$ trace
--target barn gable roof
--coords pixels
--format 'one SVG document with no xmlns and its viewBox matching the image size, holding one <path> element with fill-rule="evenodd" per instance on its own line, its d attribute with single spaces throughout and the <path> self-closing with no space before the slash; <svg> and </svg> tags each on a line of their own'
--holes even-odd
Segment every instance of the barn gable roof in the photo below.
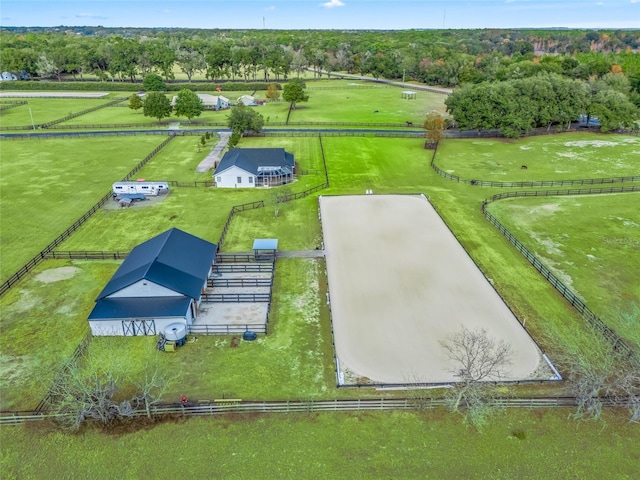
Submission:
<svg viewBox="0 0 640 480">
<path fill-rule="evenodd" d="M 233 148 L 225 153 L 214 173 L 214 176 L 234 166 L 236 166 L 252 174 L 257 175 L 260 173 L 260 169 L 265 167 L 282 169 L 285 172 L 292 173 L 295 165 L 294 155 L 287 152 L 282 148 Z"/>
<path fill-rule="evenodd" d="M 110 295 L 141 280 L 148 280 L 181 294 L 195 299 L 199 298 L 202 288 L 214 259 L 217 248 L 215 244 L 201 239 L 176 228 L 173 228 L 139 245 L 133 249 L 99 295 L 98 300 L 104 299 Z"/>
<path fill-rule="evenodd" d="M 88 318 L 90 321 L 124 319 L 137 319 L 167 317 L 183 317 L 187 314 L 192 298 L 184 297 L 153 297 L 131 298 L 107 298 L 97 301 L 95 306 Z"/>
</svg>

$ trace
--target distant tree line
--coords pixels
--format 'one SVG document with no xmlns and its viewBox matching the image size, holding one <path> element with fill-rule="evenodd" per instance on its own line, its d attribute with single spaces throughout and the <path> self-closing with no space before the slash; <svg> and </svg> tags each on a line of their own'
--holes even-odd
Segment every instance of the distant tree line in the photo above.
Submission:
<svg viewBox="0 0 640 480">
<path fill-rule="evenodd" d="M 601 77 L 615 71 L 627 76 L 633 89 L 640 93 L 640 30 L 594 31 L 576 30 L 431 30 L 381 31 L 219 30 L 108 29 L 101 27 L 61 27 L 54 29 L 4 27 L 0 32 L 0 71 L 25 72 L 36 78 L 62 79 L 66 77 L 81 78 L 87 74 L 109 81 L 136 81 L 153 72 L 168 80 L 174 79 L 176 71 L 183 72 L 190 81 L 198 74 L 214 81 L 233 80 L 273 82 L 299 76 L 307 67 L 320 77 L 327 71 L 340 71 L 393 79 L 415 80 L 434 85 L 457 86 L 462 84 L 525 79 L 543 73 L 555 73 L 569 78 L 585 80 Z"/>
</svg>

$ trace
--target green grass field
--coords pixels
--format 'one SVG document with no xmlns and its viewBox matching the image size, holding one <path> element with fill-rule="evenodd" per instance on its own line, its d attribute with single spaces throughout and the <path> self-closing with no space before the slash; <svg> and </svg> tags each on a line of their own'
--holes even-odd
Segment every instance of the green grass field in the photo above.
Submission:
<svg viewBox="0 0 640 480">
<path fill-rule="evenodd" d="M 438 149 L 436 164 L 445 171 L 465 179 L 477 179 L 493 181 L 528 181 L 597 178 L 605 178 L 638 175 L 639 171 L 637 159 L 640 146 L 640 137 L 629 135 L 609 135 L 589 133 L 571 133 L 542 136 L 516 140 L 496 139 L 465 139 L 442 142 Z M 528 169 L 521 169 L 524 164 Z"/>
<path fill-rule="evenodd" d="M 25 99 L 28 104 L 2 111 L 0 111 L 0 126 L 24 126 L 29 127 L 34 123 L 38 125 L 62 118 L 70 114 L 107 103 L 116 97 L 109 96 L 98 99 L 72 99 L 72 100 L 60 98 L 29 98 Z M 82 115 L 76 118 L 85 118 Z"/>
<path fill-rule="evenodd" d="M 424 478 L 607 478 L 633 478 L 639 458 L 633 449 L 640 433 L 611 412 L 604 415 L 609 425 L 568 420 L 569 410 L 539 411 L 513 410 L 495 420 L 481 435 L 444 412 L 264 416 L 194 419 L 111 436 L 89 430 L 76 436 L 40 430 L 38 426 L 1 428 L 0 467 L 7 478 L 123 476 L 127 478 L 175 476 L 176 467 L 192 477 L 265 478 L 351 478 L 354 474 L 374 478 Z M 446 180 L 430 169 L 431 151 L 423 150 L 423 140 L 368 137 L 323 137 L 331 188 L 282 206 L 276 217 L 273 206 L 238 214 L 231 224 L 224 250 L 247 251 L 255 237 L 279 237 L 281 250 L 315 249 L 320 239 L 316 197 L 320 194 L 424 193 L 492 284 L 553 360 L 555 351 L 569 349 L 586 330 L 583 320 L 480 213 L 482 199 L 505 190 L 475 187 Z M 130 381 L 140 377 L 144 365 L 158 363 L 166 372 L 174 372 L 165 400 L 173 400 L 183 393 L 196 400 L 231 394 L 244 399 L 327 398 L 381 395 L 378 391 L 336 389 L 323 264 L 316 260 L 284 259 L 277 262 L 269 336 L 231 348 L 229 337 L 202 337 L 171 355 L 154 351 L 155 338 L 96 338 L 90 343 L 87 359 L 116 362 L 118 373 Z M 62 231 L 93 204 L 164 138 L 137 137 L 1 142 L 2 272 L 9 274 Z M 116 261 L 46 261 L 0 298 L 0 409 L 29 409 L 36 405 L 50 384 L 50 378 L 83 338 L 94 299 L 118 266 Z M 630 195 L 617 197 L 546 198 L 539 206 L 524 200 L 491 204 L 501 221 L 531 237 L 531 243 L 568 277 L 597 313 L 606 306 L 612 288 L 628 301 L 640 298 L 633 272 L 638 270 L 638 218 Z M 502 180 L 609 177 L 634 174 L 637 137 L 569 134 L 507 142 L 444 140 L 439 148 L 437 164 L 462 177 Z M 269 203 L 276 189 L 228 189 L 175 187 L 165 198 L 129 209 L 103 208 L 58 248 L 65 250 L 126 250 L 174 225 L 215 243 L 233 205 L 264 199 Z M 197 136 L 176 138 L 136 175 L 146 179 L 191 181 L 211 179 L 210 173 L 198 174 L 194 170 L 216 139 L 198 153 Z M 340 111 L 355 121 L 381 121 L 363 97 L 353 112 L 338 101 L 356 89 L 310 91 L 311 101 L 292 115 L 292 121 L 339 121 Z M 243 138 L 240 147 L 281 146 L 294 153 L 301 169 L 321 169 L 320 143 L 315 137 Z M 384 92 L 396 92 L 398 112 L 411 102 L 399 98 L 399 88 L 356 90 L 388 106 L 396 102 Z M 189 454 L 177 457 L 171 465 L 147 460 L 169 445 L 165 457 L 175 454 L 174 445 L 189 442 Z M 324 180 L 323 173 L 300 177 L 289 189 L 299 192 Z M 260 108 L 286 114 L 285 101 Z M 492 178 L 492 162 L 510 166 Z M 550 392 L 546 387 L 532 386 L 514 392 Z M 559 206 L 550 216 L 545 210 L 550 201 Z M 626 339 L 638 332 L 619 326 Z M 602 240 L 591 253 L 589 241 L 595 237 Z M 64 197 L 71 188 L 78 197 Z M 564 393 L 560 384 L 552 393 Z"/>
<path fill-rule="evenodd" d="M 640 269 L 640 212 L 637 192 L 615 195 L 511 199 L 503 200 L 489 204 L 488 209 L 568 286 L 581 296 L 595 313 L 624 338 L 640 349 L 640 318 L 633 322 L 629 319 L 622 318 L 617 314 L 629 308 L 629 304 L 640 305 L 640 284 L 637 280 Z"/>
<path fill-rule="evenodd" d="M 37 424 L 24 427 L 5 427 L 0 431 L 3 447 L 0 451 L 0 465 L 5 479 L 68 478 L 173 478 L 178 474 L 186 478 L 223 478 L 233 480 L 261 478 L 293 479 L 451 479 L 455 478 L 476 479 L 632 479 L 637 477 L 637 466 L 640 461 L 637 445 L 640 440 L 640 429 L 606 413 L 607 424 L 570 420 L 566 409 L 539 411 L 513 410 L 497 418 L 481 434 L 463 425 L 457 417 L 438 411 L 424 413 L 402 412 L 343 413 L 231 416 L 180 420 L 133 433 L 106 434 L 90 430 L 74 436 L 47 430 Z"/>
<path fill-rule="evenodd" d="M 0 181 L 0 198 L 2 214 L 0 234 L 0 253 L 2 260 L 0 267 L 0 278 L 5 278 L 12 274 L 53 240 L 87 211 L 104 195 L 110 191 L 112 183 L 121 179 L 165 138 L 150 136 L 130 137 L 105 137 L 44 140 L 3 141 L 0 147 L 2 158 Z"/>
<path fill-rule="evenodd" d="M 406 124 L 407 120 L 417 127 L 422 127 L 426 114 L 434 110 L 444 113 L 446 108 L 444 104 L 446 96 L 434 93 L 418 91 L 416 100 L 401 99 L 401 93 L 402 89 L 398 87 L 380 86 L 371 89 L 371 84 L 364 82 L 355 82 L 345 80 L 326 82 L 328 89 L 319 89 L 324 85 L 320 82 L 308 83 L 308 89 L 309 101 L 297 104 L 296 108 L 290 116 L 290 122 L 361 122 Z M 358 88 L 357 84 L 362 86 L 370 88 Z"/>
</svg>

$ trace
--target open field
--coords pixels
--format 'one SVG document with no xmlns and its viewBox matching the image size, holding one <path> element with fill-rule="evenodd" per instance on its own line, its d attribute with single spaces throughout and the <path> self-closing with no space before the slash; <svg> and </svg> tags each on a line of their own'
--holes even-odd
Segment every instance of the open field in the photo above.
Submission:
<svg viewBox="0 0 640 480">
<path fill-rule="evenodd" d="M 235 205 L 262 200 L 266 203 L 274 203 L 274 196 L 280 189 L 217 189 L 210 187 L 176 187 L 170 189 L 168 196 L 157 203 L 144 202 L 127 209 L 103 208 L 85 223 L 81 229 L 59 247 L 63 250 L 127 250 L 139 243 L 173 226 L 180 228 L 214 243 L 218 240 L 231 208 Z M 137 174 L 142 178 L 162 180 L 211 180 L 211 172 L 195 174 L 196 165 L 207 153 L 193 154 L 198 137 L 176 137 L 173 141 Z M 297 138 L 249 138 L 241 140 L 240 147 L 255 148 L 279 145 L 293 153 L 301 169 L 322 169 L 321 153 L 318 139 L 313 137 Z M 324 182 L 324 172 L 301 177 L 287 188 L 295 193 Z M 272 218 L 274 214 L 272 207 L 253 212 L 254 218 Z M 242 239 L 240 251 L 249 251 L 253 240 Z M 166 172 L 177 177 L 162 177 L 166 165 Z M 133 232 L 130 225 L 137 225 Z M 289 205 L 281 207 L 284 212 Z"/>
<path fill-rule="evenodd" d="M 111 189 L 112 183 L 122 178 L 165 138 L 150 136 L 123 137 L 109 137 L 16 141 L 2 142 L 0 149 L 2 156 L 0 183 L 0 201 L 2 205 L 2 214 L 0 236 L 2 262 L 0 266 L 0 278 L 5 278 L 12 274 L 80 217 Z"/>
<path fill-rule="evenodd" d="M 98 99 L 32 98 L 27 99 L 28 104 L 6 110 L 0 112 L 0 126 L 32 126 L 32 116 L 33 121 L 36 125 L 45 123 L 62 118 L 68 115 L 109 102 L 115 98 L 110 97 L 103 99 Z M 85 116 L 81 116 L 77 118 L 82 118 Z"/>
<path fill-rule="evenodd" d="M 214 399 L 224 394 L 245 399 L 272 399 L 336 397 L 333 369 L 328 313 L 323 301 L 325 292 L 320 288 L 323 262 L 313 259 L 286 259 L 277 263 L 269 336 L 262 336 L 255 342 L 242 342 L 234 349 L 228 336 L 198 336 L 198 341 L 177 350 L 175 355 L 160 353 L 155 349 L 156 337 L 98 337 L 91 340 L 86 356 L 103 365 L 106 359 L 117 358 L 116 371 L 125 380 L 125 392 L 130 381 L 138 380 L 146 365 L 160 365 L 163 370 L 180 373 L 169 379 L 166 401 L 177 401 L 185 391 L 193 399 Z M 86 319 L 94 304 L 94 299 L 117 268 L 117 261 L 45 261 L 26 279 L 0 299 L 3 314 L 0 365 L 0 410 L 21 410 L 34 408 L 44 395 L 58 366 L 69 357 L 89 328 Z"/>
<path fill-rule="evenodd" d="M 413 100 L 401 99 L 401 93 L 402 89 L 398 87 L 378 86 L 371 88 L 372 84 L 345 80 L 326 82 L 329 89 L 319 89 L 323 86 L 318 82 L 308 83 L 309 101 L 297 104 L 290 117 L 290 122 L 358 122 L 397 123 L 404 124 L 408 121 L 412 122 L 416 127 L 421 127 L 428 112 L 435 110 L 444 113 L 446 108 L 444 104 L 445 95 L 421 91 L 416 92 L 417 98 Z M 357 88 L 362 86 L 370 88 Z"/>
<path fill-rule="evenodd" d="M 640 153 L 640 137 L 631 135 L 611 135 L 588 133 L 568 133 L 513 140 L 501 139 L 464 139 L 441 142 L 436 159 L 436 164 L 445 171 L 465 179 L 475 179 L 491 181 L 532 181 L 570 179 L 603 178 L 638 175 L 640 171 L 637 160 Z M 521 169 L 524 164 L 527 168 Z"/>
<path fill-rule="evenodd" d="M 0 467 L 7 478 L 76 476 L 83 478 L 132 476 L 175 476 L 176 468 L 191 477 L 264 478 L 353 478 L 354 474 L 372 477 L 443 478 L 578 478 L 635 477 L 638 460 L 638 430 L 611 412 L 604 412 L 610 430 L 589 422 L 573 423 L 567 409 L 543 412 L 511 411 L 493 421 L 481 436 L 445 412 L 258 416 L 193 419 L 111 436 L 88 430 L 75 437 L 36 426 L 1 429 Z M 244 399 L 322 398 L 381 396 L 380 391 L 335 388 L 332 336 L 327 310 L 323 261 L 309 259 L 283 259 L 277 261 L 269 335 L 233 348 L 229 337 L 201 337 L 171 355 L 155 352 L 155 338 L 95 338 L 90 344 L 86 361 L 112 361 L 126 381 L 120 394 L 132 394 L 130 382 L 140 378 L 144 364 L 157 364 L 172 375 L 165 399 L 172 402 L 185 393 L 194 401 L 228 395 Z M 472 187 L 442 179 L 429 166 L 432 152 L 423 150 L 423 139 L 323 138 L 331 187 L 321 194 L 406 193 L 425 193 L 471 257 L 553 361 L 554 352 L 570 347 L 585 330 L 583 320 L 480 213 L 480 202 L 500 189 Z M 44 245 L 76 219 L 164 138 L 154 137 L 109 137 L 87 140 L 38 141 L 2 143 L 2 272 L 14 273 L 5 260 L 21 265 L 18 247 L 5 256 L 5 233 L 19 245 Z M 67 359 L 88 329 L 86 319 L 96 296 L 118 266 L 116 261 L 45 261 L 0 299 L 0 409 L 32 409 L 44 394 L 54 371 Z M 578 134 L 520 140 L 514 143 L 495 141 L 496 157 L 489 157 L 490 148 L 472 141 L 445 140 L 438 151 L 438 165 L 470 179 L 492 171 L 489 164 L 478 164 L 465 171 L 465 160 L 486 157 L 488 162 L 510 162 L 506 173 L 486 179 L 505 180 L 606 177 L 637 173 L 637 137 Z M 125 250 L 174 225 L 215 243 L 232 205 L 269 198 L 270 191 L 175 188 L 161 201 L 141 208 L 101 210 L 59 248 Z M 224 249 L 246 252 L 255 237 L 275 236 L 283 249 L 313 249 L 320 239 L 316 195 L 283 205 L 276 218 L 272 207 L 240 213 L 231 224 Z M 362 101 L 351 111 L 340 98 L 356 90 L 309 90 L 311 101 L 292 114 L 292 121 L 381 121 L 383 114 L 404 123 L 407 110 L 397 115 Z M 206 152 L 197 153 L 196 137 L 176 138 L 139 173 L 140 177 L 190 181 L 209 178 L 193 171 Z M 243 139 L 240 146 L 279 146 L 309 152 L 307 169 L 317 163 L 317 138 Z M 638 223 L 630 209 L 618 214 L 616 203 L 601 208 L 611 216 L 597 226 L 600 238 L 626 239 L 616 217 Z M 596 297 L 601 279 L 583 268 L 594 266 L 582 258 L 569 273 L 576 286 L 583 281 L 587 305 Z M 375 96 L 382 105 L 392 103 L 418 105 L 418 101 L 400 100 L 400 88 L 358 89 L 357 95 Z M 539 150 L 567 154 L 540 164 L 540 155 L 527 158 L 528 171 L 519 171 L 525 154 L 554 139 L 577 143 Z M 585 208 L 550 227 L 574 238 L 585 225 L 574 220 Z M 635 277 L 623 274 L 612 280 L 620 291 L 635 293 Z M 286 116 L 286 102 L 261 107 L 274 122 L 274 112 Z M 290 188 L 301 192 L 314 177 L 302 177 Z M 545 387 L 524 386 L 513 393 L 541 393 Z M 175 457 L 175 446 L 189 443 L 190 454 Z M 563 158 L 576 168 L 570 172 L 560 168 Z M 71 187 L 77 196 L 70 201 L 61 197 Z M 416 126 L 421 125 L 423 113 L 415 112 Z M 149 458 L 173 458 L 171 464 Z M 552 393 L 567 393 L 560 384 Z M 533 234 L 544 238 L 536 223 Z M 18 158 L 15 167 L 3 159 Z M 572 245 L 566 238 L 550 240 Z M 23 111 L 24 106 L 6 111 Z"/>
<path fill-rule="evenodd" d="M 630 193 L 617 195 L 513 199 L 503 200 L 489 204 L 488 210 L 553 271 L 568 286 L 578 293 L 603 320 L 620 335 L 640 349 L 640 319 L 621 318 L 618 312 L 628 310 L 631 304 L 640 305 L 640 283 L 637 278 L 640 267 L 640 201 L 638 194 Z"/>
<path fill-rule="evenodd" d="M 513 353 L 513 362 L 503 380 L 522 380 L 534 378 L 534 372 L 543 364 L 540 351 L 512 313 L 467 255 L 424 196 L 375 195 L 323 197 L 320 201 L 336 352 L 345 384 L 379 383 L 394 384 L 456 382 L 458 365 L 452 364 L 440 343 L 464 327 L 470 330 L 485 329 L 490 336 L 511 346 Z"/>
<path fill-rule="evenodd" d="M 640 429 L 608 413 L 603 416 L 608 424 L 571 421 L 566 409 L 540 411 L 514 410 L 496 418 L 481 434 L 461 423 L 457 417 L 443 412 L 381 412 L 232 416 L 179 420 L 132 433 L 123 432 L 110 435 L 90 430 L 74 436 L 47 430 L 36 424 L 25 427 L 4 427 L 0 432 L 3 447 L 0 453 L 0 467 L 5 478 L 174 478 L 176 471 L 186 478 L 222 478 L 231 479 L 272 478 L 296 480 L 321 478 L 342 479 L 364 478 L 379 479 L 439 479 L 450 478 L 511 480 L 516 479 L 631 479 L 636 477 L 639 455 Z M 182 454 L 176 452 L 182 445 L 189 451 Z"/>
</svg>

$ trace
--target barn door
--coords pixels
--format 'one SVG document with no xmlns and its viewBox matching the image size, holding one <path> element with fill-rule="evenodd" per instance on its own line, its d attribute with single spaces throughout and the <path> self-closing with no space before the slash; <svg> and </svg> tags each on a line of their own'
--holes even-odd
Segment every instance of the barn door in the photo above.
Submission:
<svg viewBox="0 0 640 480">
<path fill-rule="evenodd" d="M 122 321 L 123 330 L 124 336 L 133 336 L 135 335 L 134 322 L 130 321 Z"/>
<path fill-rule="evenodd" d="M 146 320 L 141 323 L 143 323 L 144 335 L 155 335 L 156 333 L 155 324 L 155 320 Z"/>
<path fill-rule="evenodd" d="M 134 320 L 132 321 L 122 321 L 124 336 L 156 335 L 155 320 Z"/>
</svg>

